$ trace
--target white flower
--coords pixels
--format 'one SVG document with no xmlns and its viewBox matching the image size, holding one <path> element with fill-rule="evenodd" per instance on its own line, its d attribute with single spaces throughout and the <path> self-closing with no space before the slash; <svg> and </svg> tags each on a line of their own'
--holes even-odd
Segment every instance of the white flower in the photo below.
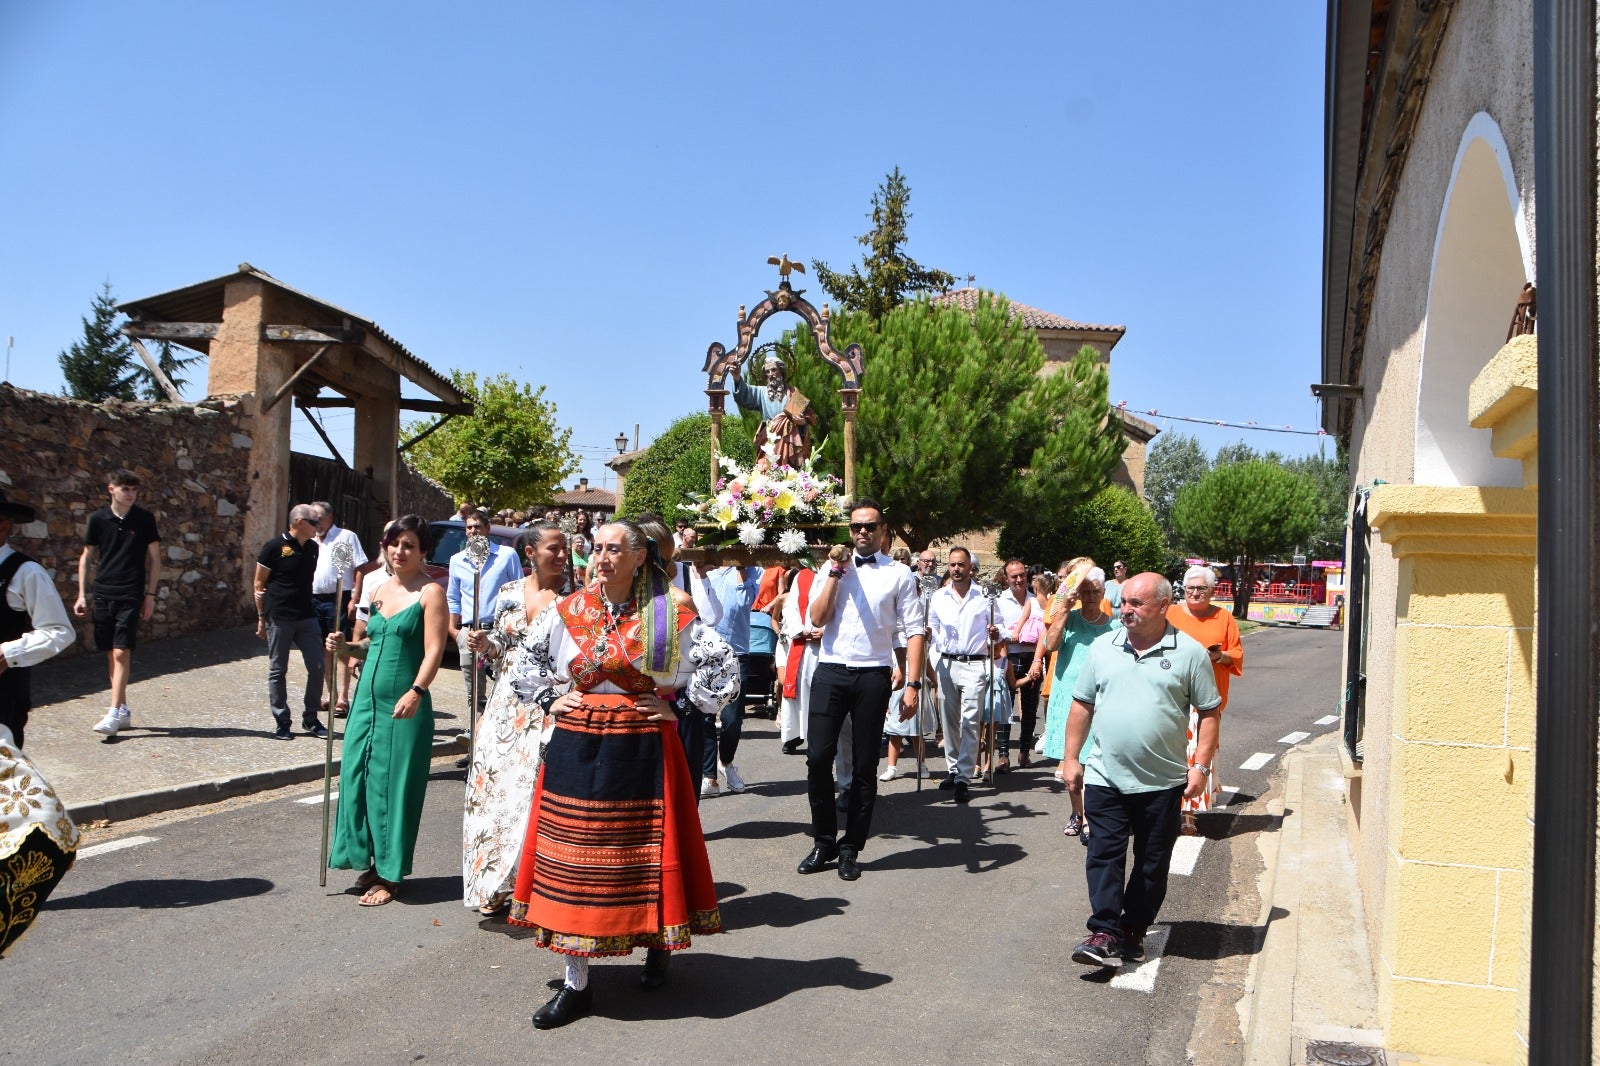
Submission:
<svg viewBox="0 0 1600 1066">
<path fill-rule="evenodd" d="M 781 533 L 778 538 L 778 547 L 786 554 L 798 554 L 806 548 L 806 541 L 805 534 L 799 530 L 790 529 Z"/>
<path fill-rule="evenodd" d="M 755 547 L 764 542 L 764 531 L 760 525 L 752 520 L 739 524 L 739 538 L 741 543 L 748 547 Z"/>
</svg>

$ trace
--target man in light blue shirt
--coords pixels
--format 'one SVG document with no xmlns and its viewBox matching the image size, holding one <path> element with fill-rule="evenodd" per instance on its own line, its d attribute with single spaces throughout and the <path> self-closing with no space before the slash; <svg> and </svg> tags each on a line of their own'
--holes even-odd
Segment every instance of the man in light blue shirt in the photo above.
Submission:
<svg viewBox="0 0 1600 1066">
<path fill-rule="evenodd" d="M 479 679 L 477 704 L 473 713 L 481 713 L 488 695 L 486 676 L 478 659 L 467 646 L 467 635 L 473 629 L 487 629 L 492 626 L 499 589 L 508 582 L 524 577 L 521 561 L 514 550 L 490 541 L 490 552 L 481 569 L 474 566 L 465 548 L 450 557 L 446 590 L 451 636 L 458 645 L 461 669 L 467 688 L 469 707 L 472 702 L 473 679 L 475 670 Z M 465 523 L 467 536 L 489 536 L 490 526 L 487 512 L 481 509 L 471 513 Z M 474 615 L 474 574 L 478 575 L 477 611 Z"/>
<path fill-rule="evenodd" d="M 1158 574 L 1145 572 L 1123 582 L 1121 616 L 1125 629 L 1100 636 L 1091 646 L 1073 690 L 1061 775 L 1070 791 L 1083 791 L 1085 815 L 1091 829 L 1085 868 L 1092 910 L 1088 937 L 1071 953 L 1074 962 L 1110 968 L 1144 959 L 1143 940 L 1165 897 L 1172 848 L 1179 834 L 1181 799 L 1207 789 L 1217 745 L 1221 700 L 1207 649 L 1165 621 L 1172 602 L 1172 585 Z M 1188 766 L 1186 743 L 1191 706 L 1199 716 L 1194 767 Z M 1086 765 L 1077 761 L 1092 720 L 1095 740 Z M 1133 840 L 1135 870 L 1124 877 L 1129 837 Z"/>
<path fill-rule="evenodd" d="M 721 617 L 712 628 L 732 647 L 740 663 L 741 685 L 739 695 L 720 711 L 721 732 L 716 733 L 719 715 L 706 714 L 702 763 L 701 796 L 713 796 L 719 793 L 719 764 L 729 792 L 743 792 L 745 784 L 734 761 L 742 733 L 744 688 L 747 682 L 751 624 L 751 607 L 758 593 L 762 570 L 757 567 L 742 568 L 724 565 L 705 576 L 707 591 L 720 607 Z"/>
</svg>

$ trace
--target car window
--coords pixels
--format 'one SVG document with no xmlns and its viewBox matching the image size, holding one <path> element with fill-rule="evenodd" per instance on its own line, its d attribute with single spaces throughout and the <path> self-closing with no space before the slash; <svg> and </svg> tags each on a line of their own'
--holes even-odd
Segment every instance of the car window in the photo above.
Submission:
<svg viewBox="0 0 1600 1066">
<path fill-rule="evenodd" d="M 448 566 L 451 556 L 464 549 L 466 537 L 464 528 L 455 526 L 434 526 L 435 545 L 428 561 L 437 566 Z"/>
</svg>

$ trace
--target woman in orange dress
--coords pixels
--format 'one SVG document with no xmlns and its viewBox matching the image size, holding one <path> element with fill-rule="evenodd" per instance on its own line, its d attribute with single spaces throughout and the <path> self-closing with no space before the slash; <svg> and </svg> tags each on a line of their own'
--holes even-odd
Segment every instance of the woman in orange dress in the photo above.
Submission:
<svg viewBox="0 0 1600 1066">
<path fill-rule="evenodd" d="M 1168 620 L 1178 629 L 1193 638 L 1206 648 L 1213 665 L 1217 689 L 1222 699 L 1219 714 L 1227 707 L 1230 677 L 1242 676 L 1243 652 L 1238 628 L 1232 613 L 1212 603 L 1217 578 L 1209 567 L 1193 566 L 1184 575 L 1181 600 L 1169 609 Z M 1212 809 L 1217 795 L 1218 775 L 1214 773 L 1207 778 L 1207 787 L 1192 799 L 1183 799 L 1181 834 L 1192 835 L 1197 832 L 1195 813 Z M 1197 713 L 1191 708 L 1188 732 L 1188 762 L 1194 767 L 1198 722 Z"/>
</svg>

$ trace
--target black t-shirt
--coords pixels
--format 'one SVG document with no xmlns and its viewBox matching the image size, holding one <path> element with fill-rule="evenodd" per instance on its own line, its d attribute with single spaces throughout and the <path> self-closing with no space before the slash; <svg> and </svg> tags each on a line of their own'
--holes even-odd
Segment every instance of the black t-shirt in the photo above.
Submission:
<svg viewBox="0 0 1600 1066">
<path fill-rule="evenodd" d="M 285 532 L 274 538 L 265 545 L 258 556 L 258 563 L 272 571 L 267 582 L 263 611 L 267 620 L 275 622 L 292 622 L 316 617 L 312 588 L 319 547 L 313 537 L 301 545 Z"/>
<path fill-rule="evenodd" d="M 97 510 L 89 517 L 84 544 L 96 548 L 97 560 L 93 586 L 93 594 L 100 599 L 141 599 L 147 590 L 145 583 L 148 544 L 161 540 L 153 514 L 135 503 L 120 520 L 109 507 Z"/>
</svg>

